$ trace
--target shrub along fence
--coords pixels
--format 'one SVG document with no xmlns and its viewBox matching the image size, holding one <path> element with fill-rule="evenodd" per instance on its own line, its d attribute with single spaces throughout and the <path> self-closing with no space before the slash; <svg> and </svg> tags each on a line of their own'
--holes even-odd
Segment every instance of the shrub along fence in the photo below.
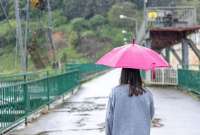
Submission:
<svg viewBox="0 0 200 135">
<path fill-rule="evenodd" d="M 70 92 L 76 87 L 80 85 L 80 81 L 83 81 L 90 73 L 90 75 L 107 69 L 109 69 L 103 66 L 97 66 L 93 64 L 80 64 L 77 66 L 76 64 L 72 69 L 70 66 L 66 72 L 59 74 L 51 76 L 50 76 L 48 72 L 47 72 L 45 77 L 39 79 L 33 80 L 28 80 L 26 75 L 23 75 L 23 83 L 22 81 L 18 83 L 14 84 L 7 85 L 2 87 L 0 87 L 0 134 L 6 131 L 14 126 L 20 122 L 24 121 L 31 114 L 35 112 L 39 109 L 49 104 L 54 101 L 61 96 L 69 92 Z"/>
</svg>

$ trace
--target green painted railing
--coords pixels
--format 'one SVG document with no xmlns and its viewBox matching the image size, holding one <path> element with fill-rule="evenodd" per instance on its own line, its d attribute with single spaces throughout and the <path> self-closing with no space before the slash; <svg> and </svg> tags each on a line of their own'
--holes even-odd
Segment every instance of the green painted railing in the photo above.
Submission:
<svg viewBox="0 0 200 135">
<path fill-rule="evenodd" d="M 76 87 L 80 85 L 80 81 L 84 79 L 85 75 L 91 74 L 94 73 L 108 69 L 100 66 L 100 67 L 93 64 L 79 64 L 78 67 L 68 69 L 65 73 L 59 74 L 52 76 L 47 72 L 45 77 L 39 79 L 33 80 L 28 80 L 25 75 L 22 82 L 15 84 L 7 85 L 9 86 L 0 87 L 0 134 L 17 123 L 18 123 L 23 120 L 28 116 L 36 111 L 42 107 L 48 105 L 59 97 L 66 93 L 70 92 Z"/>
<path fill-rule="evenodd" d="M 76 68 L 74 69 L 78 69 L 80 73 L 80 77 L 81 81 L 83 81 L 92 74 L 96 73 L 97 72 L 103 71 L 109 69 L 108 67 L 100 65 L 97 65 L 92 63 L 89 63 L 85 64 L 67 64 L 66 67 L 66 71 Z"/>
<path fill-rule="evenodd" d="M 195 92 L 199 94 L 200 94 L 200 71 L 198 70 L 191 70 L 183 69 L 179 69 L 178 72 L 178 83 L 179 87 L 181 87 L 193 92 Z"/>
<path fill-rule="evenodd" d="M 40 79 L 45 77 L 47 72 L 46 70 L 42 70 L 44 71 L 30 72 L 25 73 L 11 74 L 0 74 L 0 87 L 2 87 L 3 85 L 3 87 L 12 85 L 17 84 L 23 82 L 24 82 L 24 78 L 25 76 L 27 81 L 28 81 Z M 50 76 L 51 76 L 63 73 L 63 71 L 59 70 L 48 70 L 49 77 Z"/>
</svg>

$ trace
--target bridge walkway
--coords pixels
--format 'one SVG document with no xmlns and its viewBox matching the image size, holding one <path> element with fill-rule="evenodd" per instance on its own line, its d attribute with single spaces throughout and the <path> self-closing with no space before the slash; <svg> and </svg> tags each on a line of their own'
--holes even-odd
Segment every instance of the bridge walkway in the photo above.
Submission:
<svg viewBox="0 0 200 135">
<path fill-rule="evenodd" d="M 10 133 L 10 135 L 104 135 L 104 129 L 105 111 L 107 100 L 108 95 L 111 89 L 118 84 L 120 72 L 119 70 L 113 70 L 108 73 L 101 76 L 82 85 L 80 90 L 63 104 L 31 123 L 26 127 L 22 125 Z M 152 126 L 151 135 L 198 135 L 200 134 L 199 126 L 200 118 L 200 101 L 193 97 L 188 94 L 170 87 L 149 87 L 154 95 L 155 107 L 156 111 L 154 120 Z"/>
</svg>

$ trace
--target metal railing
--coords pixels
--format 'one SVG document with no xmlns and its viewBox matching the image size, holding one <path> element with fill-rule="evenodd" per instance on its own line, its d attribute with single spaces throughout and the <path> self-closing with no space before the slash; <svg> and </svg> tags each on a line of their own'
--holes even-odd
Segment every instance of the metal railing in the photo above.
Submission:
<svg viewBox="0 0 200 135">
<path fill-rule="evenodd" d="M 200 65 L 187 65 L 187 68 L 178 67 L 178 69 L 169 68 L 163 69 L 157 69 L 155 70 L 156 78 L 154 79 L 153 80 L 152 73 L 153 75 L 152 71 L 150 71 L 142 72 L 142 77 L 146 85 L 157 85 L 162 86 L 166 85 L 173 86 L 178 86 L 178 87 L 190 92 L 194 92 L 195 93 L 200 94 Z"/>
<path fill-rule="evenodd" d="M 0 74 L 0 87 L 4 87 L 20 83 L 23 83 L 25 78 L 23 77 L 26 77 L 26 81 L 36 80 L 46 77 L 47 71 L 49 76 L 52 76 L 63 73 L 65 72 L 61 70 L 40 70 L 42 71 L 32 72 L 23 73 L 11 74 Z"/>
<path fill-rule="evenodd" d="M 59 97 L 66 93 L 71 92 L 75 87 L 79 86 L 81 81 L 85 80 L 87 76 L 107 69 L 109 69 L 103 66 L 97 66 L 93 64 L 80 64 L 79 63 L 78 68 L 72 68 L 69 70 L 67 70 L 67 72 L 55 75 L 51 75 L 47 72 L 45 77 L 39 79 L 33 80 L 28 80 L 24 75 L 23 82 L 12 84 L 2 87 L 0 87 L 0 134 L 4 132 L 10 128 L 17 123 L 21 122 L 22 121 L 28 117 L 28 116 L 36 111 L 42 107 L 48 105 Z"/>
<path fill-rule="evenodd" d="M 152 75 L 153 77 L 153 75 L 152 71 L 147 71 L 145 74 L 144 82 L 147 84 L 156 85 L 178 85 L 178 73 L 176 69 L 170 68 L 167 68 L 163 69 L 156 69 L 155 72 L 155 79 L 153 79 Z"/>
<path fill-rule="evenodd" d="M 167 27 L 179 27 L 192 26 L 197 24 L 197 20 L 196 9 L 195 7 L 187 6 L 183 6 L 179 7 L 177 6 L 175 7 L 148 7 L 145 12 L 146 16 L 147 16 L 146 21 L 146 23 L 148 27 L 148 29 L 162 27 L 162 28 Z M 156 16 L 152 19 L 153 18 L 148 18 L 148 14 L 152 13 L 152 11 L 155 15 Z"/>
<path fill-rule="evenodd" d="M 178 80 L 179 87 L 186 89 L 186 90 L 200 94 L 200 70 L 193 70 L 183 69 L 179 69 L 178 72 L 179 77 Z"/>
</svg>

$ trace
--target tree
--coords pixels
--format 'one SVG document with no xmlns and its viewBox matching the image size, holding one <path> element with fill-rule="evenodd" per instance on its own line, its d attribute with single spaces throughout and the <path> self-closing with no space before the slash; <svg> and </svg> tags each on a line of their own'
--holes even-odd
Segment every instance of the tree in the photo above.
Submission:
<svg viewBox="0 0 200 135">
<path fill-rule="evenodd" d="M 101 15 L 96 15 L 90 19 L 89 22 L 90 26 L 92 29 L 96 29 L 100 26 L 106 23 L 106 18 Z"/>
<path fill-rule="evenodd" d="M 85 19 L 80 17 L 81 18 L 76 18 L 71 21 L 72 29 L 76 31 L 80 32 L 84 29 L 88 28 L 88 24 L 86 20 Z"/>
<path fill-rule="evenodd" d="M 130 19 L 120 19 L 119 17 L 120 15 L 124 15 L 129 17 L 132 18 L 140 20 L 139 19 L 139 13 L 138 13 L 136 5 L 130 2 L 125 2 L 121 3 L 118 3 L 112 6 L 112 7 L 108 13 L 108 19 L 110 23 L 114 26 L 119 27 L 124 27 L 125 25 L 132 29 L 136 28 L 135 27 L 135 22 Z"/>
<path fill-rule="evenodd" d="M 71 19 L 79 17 L 82 17 L 86 19 L 90 19 L 92 17 L 96 14 L 105 14 L 109 9 L 112 5 L 114 1 L 115 0 L 64 0 L 64 8 L 63 10 L 66 17 L 71 20 Z"/>
</svg>

